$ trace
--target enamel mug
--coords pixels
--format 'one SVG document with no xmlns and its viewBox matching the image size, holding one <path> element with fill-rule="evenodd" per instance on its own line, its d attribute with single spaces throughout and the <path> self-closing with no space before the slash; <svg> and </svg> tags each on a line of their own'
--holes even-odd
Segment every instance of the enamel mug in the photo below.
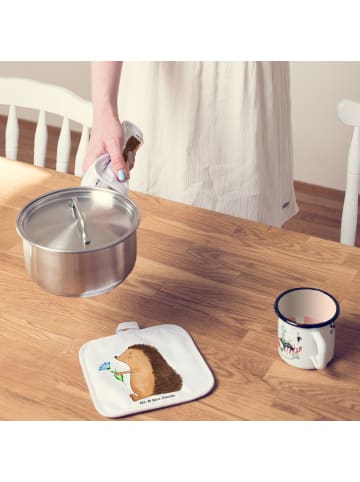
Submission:
<svg viewBox="0 0 360 482">
<path fill-rule="evenodd" d="M 335 322 L 339 315 L 339 304 L 333 296 L 323 290 L 312 288 L 303 287 L 288 290 L 279 295 L 274 304 L 274 308 L 278 318 L 278 351 L 281 358 L 287 363 L 295 367 L 306 369 L 324 369 L 333 358 L 335 346 Z"/>
</svg>

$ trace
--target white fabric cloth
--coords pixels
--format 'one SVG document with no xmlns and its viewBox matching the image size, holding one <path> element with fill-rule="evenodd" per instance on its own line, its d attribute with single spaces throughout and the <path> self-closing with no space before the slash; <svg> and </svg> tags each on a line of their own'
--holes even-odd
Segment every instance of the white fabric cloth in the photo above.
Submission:
<svg viewBox="0 0 360 482">
<path fill-rule="evenodd" d="M 136 322 L 125 322 L 119 324 L 115 335 L 89 341 L 80 348 L 79 359 L 90 394 L 95 407 L 100 414 L 106 417 L 118 417 L 187 402 L 204 396 L 210 392 L 214 385 L 214 377 L 190 336 L 181 326 L 167 324 L 141 329 Z"/>
<path fill-rule="evenodd" d="M 125 62 L 120 83 L 119 102 L 120 118 L 131 118 L 144 131 L 145 143 L 137 154 L 135 166 L 131 174 L 130 189 L 205 208 L 273 225 L 280 226 L 298 211 L 293 186 L 293 170 L 289 72 L 289 64 L 285 62 Z"/>
</svg>

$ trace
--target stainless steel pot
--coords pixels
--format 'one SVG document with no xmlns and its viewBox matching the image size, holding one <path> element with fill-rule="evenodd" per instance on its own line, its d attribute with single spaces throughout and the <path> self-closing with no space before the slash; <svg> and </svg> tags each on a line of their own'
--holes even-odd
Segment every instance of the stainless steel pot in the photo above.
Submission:
<svg viewBox="0 0 360 482">
<path fill-rule="evenodd" d="M 91 187 L 80 187 L 64 189 L 48 193 L 33 200 L 24 207 L 19 214 L 16 222 L 17 232 L 22 237 L 25 266 L 32 279 L 46 290 L 58 295 L 78 297 L 89 297 L 107 292 L 124 281 L 134 267 L 136 256 L 136 231 L 141 218 L 136 204 L 121 194 L 111 190 Z"/>
</svg>

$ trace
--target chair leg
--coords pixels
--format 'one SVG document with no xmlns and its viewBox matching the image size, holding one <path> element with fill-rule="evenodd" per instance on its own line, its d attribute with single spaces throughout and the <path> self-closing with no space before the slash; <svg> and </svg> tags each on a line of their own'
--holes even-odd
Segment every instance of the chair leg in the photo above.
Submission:
<svg viewBox="0 0 360 482">
<path fill-rule="evenodd" d="M 69 119 L 64 117 L 58 141 L 57 150 L 56 166 L 56 170 L 62 172 L 67 173 L 69 169 L 69 165 L 71 145 L 71 136 Z"/>
<path fill-rule="evenodd" d="M 46 113 L 40 110 L 34 138 L 34 166 L 45 167 L 46 159 L 47 146 L 48 136 L 46 118 Z"/>
<path fill-rule="evenodd" d="M 89 138 L 90 130 L 87 126 L 83 126 L 82 133 L 78 148 L 75 159 L 75 167 L 74 172 L 75 176 L 79 176 L 82 177 L 83 173 L 83 167 L 82 165 L 85 158 L 86 152 L 89 142 Z"/>
<path fill-rule="evenodd" d="M 353 246 L 355 245 L 356 232 L 357 228 L 358 204 L 359 179 L 360 177 L 360 140 L 359 127 L 355 127 L 349 151 L 347 173 L 347 178 L 345 196 L 343 207 L 341 226 L 340 239 L 341 243 Z"/>
<path fill-rule="evenodd" d="M 347 179 L 347 183 L 343 208 L 341 224 L 340 242 L 349 245 L 354 246 L 355 244 L 358 210 L 358 191 L 359 175 L 348 174 Z"/>
<path fill-rule="evenodd" d="M 16 107 L 12 104 L 9 109 L 8 120 L 7 119 L 5 138 L 5 154 L 8 159 L 16 160 L 17 158 L 18 147 L 19 131 L 18 120 L 17 118 Z"/>
</svg>

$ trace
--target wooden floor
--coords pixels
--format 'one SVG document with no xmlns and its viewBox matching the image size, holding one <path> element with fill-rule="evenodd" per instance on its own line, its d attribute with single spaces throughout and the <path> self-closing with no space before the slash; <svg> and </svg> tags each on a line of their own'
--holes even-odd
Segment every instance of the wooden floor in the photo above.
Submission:
<svg viewBox="0 0 360 482">
<path fill-rule="evenodd" d="M 341 216 L 344 193 L 336 190 L 295 181 L 295 186 L 296 196 L 299 208 L 299 213 L 284 225 L 284 228 L 290 230 L 334 241 L 339 241 Z M 33 158 L 33 141 L 35 129 L 35 123 L 27 121 L 19 121 L 20 133 L 18 159 L 22 161 L 32 162 Z M 56 150 L 57 140 L 60 129 L 53 127 L 49 127 L 48 132 L 48 150 L 46 167 L 55 168 Z M 4 116 L 0 116 L 0 156 L 5 156 L 5 131 L 6 119 Z M 80 139 L 80 134 L 76 132 L 72 132 L 72 142 L 71 159 L 70 168 L 73 173 L 76 148 Z M 358 228 L 356 241 L 356 245 L 360 247 L 360 232 Z"/>
<path fill-rule="evenodd" d="M 296 197 L 299 208 L 299 213 L 286 223 L 283 228 L 318 237 L 324 239 L 338 242 L 340 238 L 340 229 L 344 192 L 296 181 L 294 182 L 295 187 Z M 360 246 L 360 231 L 358 222 L 356 241 L 356 246 Z"/>
</svg>

